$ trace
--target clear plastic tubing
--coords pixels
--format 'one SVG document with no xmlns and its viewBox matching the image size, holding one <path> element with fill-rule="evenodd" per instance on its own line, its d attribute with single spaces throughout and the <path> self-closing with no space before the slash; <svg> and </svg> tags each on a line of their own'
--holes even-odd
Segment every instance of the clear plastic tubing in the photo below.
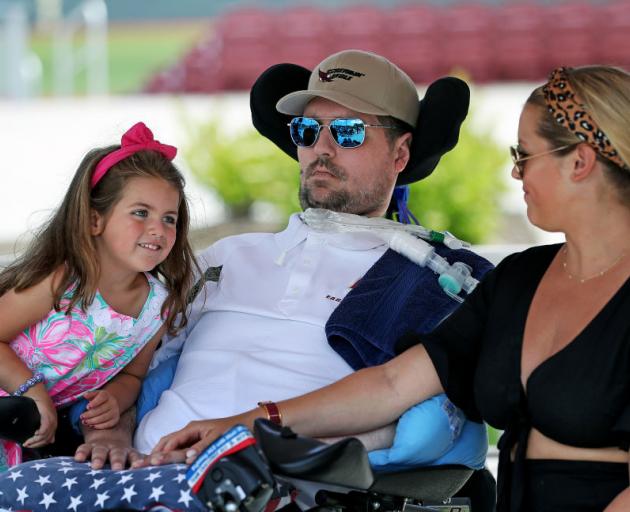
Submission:
<svg viewBox="0 0 630 512">
<path fill-rule="evenodd" d="M 421 226 L 402 225 L 396 222 L 380 218 L 370 218 L 349 214 L 339 213 L 321 209 L 307 209 L 303 215 L 304 221 L 315 230 L 327 232 L 370 232 L 379 236 L 386 242 L 391 249 L 405 256 L 416 264 L 427 267 L 439 275 L 438 281 L 443 290 L 450 296 L 457 300 L 462 300 L 457 295 L 463 290 L 470 294 L 479 282 L 471 276 L 471 268 L 462 262 L 456 262 L 451 265 L 444 258 L 437 254 L 434 247 L 419 237 L 434 240 L 433 232 Z M 443 244 L 448 237 L 455 247 L 456 249 L 466 245 L 449 234 L 440 234 L 444 237 Z"/>
</svg>

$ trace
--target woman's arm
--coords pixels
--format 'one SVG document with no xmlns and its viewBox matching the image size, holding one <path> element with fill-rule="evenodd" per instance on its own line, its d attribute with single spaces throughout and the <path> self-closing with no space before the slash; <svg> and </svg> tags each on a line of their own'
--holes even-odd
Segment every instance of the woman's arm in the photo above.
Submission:
<svg viewBox="0 0 630 512">
<path fill-rule="evenodd" d="M 314 392 L 278 404 L 282 413 L 284 423 L 300 434 L 316 437 L 338 436 L 370 431 L 393 422 L 409 407 L 443 391 L 442 386 L 432 362 L 423 345 L 417 345 L 383 365 L 360 370 L 341 380 Z M 253 411 L 256 417 L 264 416 L 259 409 Z"/>
<path fill-rule="evenodd" d="M 399 417 L 409 407 L 443 391 L 433 364 L 423 346 L 418 344 L 384 365 L 360 370 L 333 384 L 305 395 L 278 403 L 285 424 L 298 433 L 314 437 L 328 437 L 352 435 L 357 432 L 367 432 L 391 423 Z M 156 464 L 186 459 L 189 463 L 208 445 L 231 426 L 240 423 L 252 428 L 255 419 L 266 416 L 262 408 L 258 408 L 236 416 L 217 420 L 194 421 L 182 430 L 166 436 L 156 445 L 149 463 Z"/>
<path fill-rule="evenodd" d="M 81 416 L 82 422 L 87 426 L 97 429 L 108 429 L 113 427 L 118 423 L 121 413 L 133 406 L 140 392 L 142 381 L 146 374 L 157 345 L 165 332 L 166 328 L 162 326 L 156 334 L 134 358 L 130 363 L 126 366 L 108 383 L 102 389 L 84 394 L 89 403 L 86 410 Z"/>
</svg>

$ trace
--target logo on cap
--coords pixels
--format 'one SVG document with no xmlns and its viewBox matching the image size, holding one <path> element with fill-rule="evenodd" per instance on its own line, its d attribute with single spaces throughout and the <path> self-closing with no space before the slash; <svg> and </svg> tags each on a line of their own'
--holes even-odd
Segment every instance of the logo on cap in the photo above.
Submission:
<svg viewBox="0 0 630 512">
<path fill-rule="evenodd" d="M 333 68 L 326 71 L 319 70 L 319 81 L 324 82 L 331 82 L 337 79 L 341 79 L 349 81 L 356 77 L 361 77 L 366 75 L 363 73 L 344 68 Z"/>
</svg>

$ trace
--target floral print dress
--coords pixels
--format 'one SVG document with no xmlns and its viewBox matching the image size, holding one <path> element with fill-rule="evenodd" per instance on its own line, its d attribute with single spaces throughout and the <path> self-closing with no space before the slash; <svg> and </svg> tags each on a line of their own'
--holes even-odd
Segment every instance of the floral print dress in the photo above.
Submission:
<svg viewBox="0 0 630 512">
<path fill-rule="evenodd" d="M 163 284 L 149 273 L 145 273 L 149 286 L 149 292 L 140 314 L 135 318 L 114 311 L 97 291 L 94 301 L 83 311 L 79 301 L 67 315 L 65 309 L 71 300 L 76 286 L 71 286 L 62 296 L 60 312 L 53 310 L 42 320 L 24 330 L 9 345 L 33 372 L 43 373 L 48 392 L 57 407 L 70 404 L 88 392 L 102 387 L 127 365 L 156 334 L 163 323 L 161 309 L 168 292 Z M 0 440 L 0 471 L 21 462 L 21 449 L 14 443 Z M 7 396 L 6 392 L 0 389 L 0 396 Z"/>
</svg>

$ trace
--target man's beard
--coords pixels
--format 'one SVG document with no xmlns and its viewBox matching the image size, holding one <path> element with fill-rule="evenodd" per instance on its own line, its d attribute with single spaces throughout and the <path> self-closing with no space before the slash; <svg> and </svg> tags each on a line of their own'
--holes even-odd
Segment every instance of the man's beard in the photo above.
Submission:
<svg viewBox="0 0 630 512">
<path fill-rule="evenodd" d="M 347 174 L 344 169 L 333 164 L 325 157 L 318 157 L 315 161 L 311 162 L 306 168 L 301 170 L 302 175 L 300 185 L 299 198 L 302 209 L 313 208 L 322 208 L 337 212 L 361 215 L 371 213 L 381 208 L 387 198 L 389 187 L 384 178 L 380 180 L 369 190 L 362 189 L 353 191 L 345 190 L 328 191 L 326 196 L 319 201 L 314 198 L 307 181 L 318 168 L 324 168 L 331 174 L 342 182 L 348 181 Z"/>
</svg>

